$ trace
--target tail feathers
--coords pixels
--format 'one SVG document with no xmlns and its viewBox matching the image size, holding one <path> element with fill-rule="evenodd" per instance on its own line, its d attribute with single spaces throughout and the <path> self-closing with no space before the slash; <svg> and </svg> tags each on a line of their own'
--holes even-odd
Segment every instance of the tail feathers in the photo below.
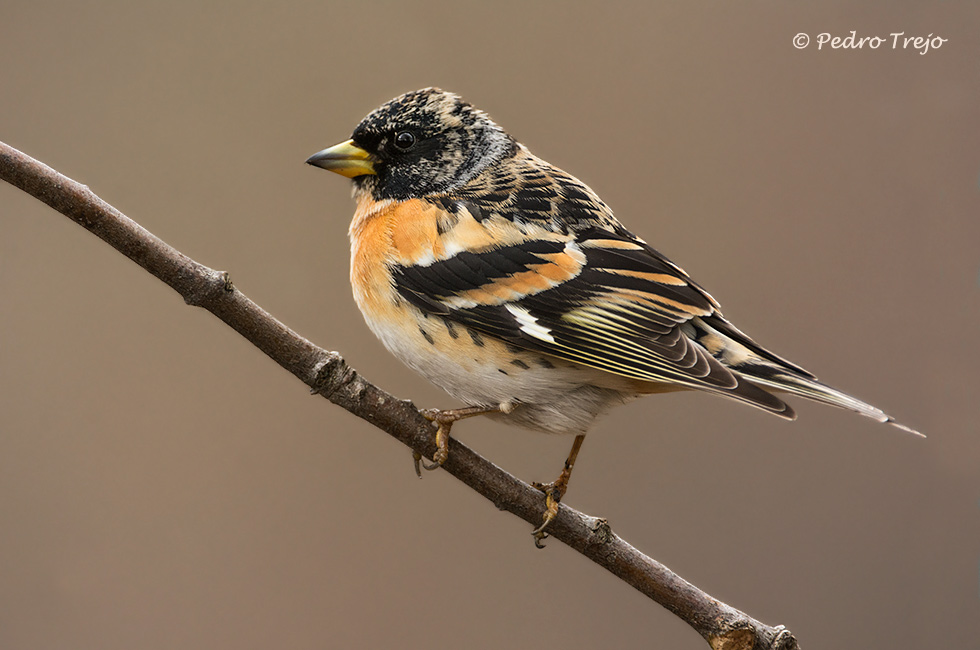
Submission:
<svg viewBox="0 0 980 650">
<path fill-rule="evenodd" d="M 880 409 L 809 377 L 800 377 L 787 373 L 774 372 L 765 376 L 759 376 L 754 374 L 750 376 L 743 374 L 745 378 L 755 384 L 779 391 L 797 395 L 817 402 L 834 406 L 855 412 L 880 422 L 889 424 L 916 436 L 925 437 L 923 434 L 897 421 Z"/>
<path fill-rule="evenodd" d="M 759 392 L 765 393 L 769 390 L 788 393 L 855 412 L 883 423 L 887 423 L 914 435 L 926 437 L 919 432 L 899 422 L 879 409 L 854 397 L 822 383 L 813 375 L 804 369 L 761 347 L 723 318 L 719 312 L 706 317 L 695 318 L 685 325 L 689 328 L 687 333 L 721 363 L 737 375 L 739 385 L 729 393 L 717 392 L 791 419 L 795 417 L 791 409 L 783 413 L 743 387 L 748 383 Z"/>
</svg>

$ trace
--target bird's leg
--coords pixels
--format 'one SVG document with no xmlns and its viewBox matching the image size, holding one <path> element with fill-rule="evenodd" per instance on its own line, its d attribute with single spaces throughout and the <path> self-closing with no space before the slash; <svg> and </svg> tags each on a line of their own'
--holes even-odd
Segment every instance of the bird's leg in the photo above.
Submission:
<svg viewBox="0 0 980 650">
<path fill-rule="evenodd" d="M 446 410 L 434 409 L 424 409 L 420 411 L 421 415 L 438 426 L 435 437 L 435 441 L 437 449 L 434 455 L 432 464 L 421 463 L 426 470 L 433 470 L 438 468 L 448 459 L 448 445 L 452 424 L 459 420 L 483 414 L 498 412 L 508 413 L 513 409 L 509 405 L 501 404 L 493 406 L 472 406 L 463 408 Z M 413 452 L 416 473 L 421 478 L 420 464 L 422 457 L 420 453 Z"/>
<path fill-rule="evenodd" d="M 541 541 L 548 536 L 544 529 L 557 517 L 559 504 L 566 491 L 573 467 L 580 449 L 584 441 L 585 435 L 576 435 L 571 449 L 562 471 L 556 480 L 547 484 L 533 483 L 532 486 L 542 491 L 546 496 L 546 509 L 541 526 L 532 531 L 536 548 L 545 548 Z"/>
</svg>

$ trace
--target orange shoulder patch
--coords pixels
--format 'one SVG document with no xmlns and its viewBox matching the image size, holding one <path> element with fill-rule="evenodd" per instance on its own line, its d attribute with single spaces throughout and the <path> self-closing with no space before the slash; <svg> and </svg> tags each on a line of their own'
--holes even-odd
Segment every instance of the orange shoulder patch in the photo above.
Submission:
<svg viewBox="0 0 980 650">
<path fill-rule="evenodd" d="M 402 266 L 425 265 L 443 257 L 444 251 L 437 225 L 443 214 L 441 208 L 423 200 L 410 200 L 395 203 L 386 217 L 389 223 L 392 259 Z"/>
</svg>

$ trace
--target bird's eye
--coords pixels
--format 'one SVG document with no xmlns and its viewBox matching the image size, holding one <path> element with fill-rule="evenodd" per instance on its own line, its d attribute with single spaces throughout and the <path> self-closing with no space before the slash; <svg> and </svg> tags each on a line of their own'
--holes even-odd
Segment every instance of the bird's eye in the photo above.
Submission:
<svg viewBox="0 0 980 650">
<path fill-rule="evenodd" d="M 416 141 L 416 137 L 411 131 L 401 131 L 396 134 L 394 140 L 394 144 L 399 150 L 407 151 L 415 145 Z"/>
</svg>

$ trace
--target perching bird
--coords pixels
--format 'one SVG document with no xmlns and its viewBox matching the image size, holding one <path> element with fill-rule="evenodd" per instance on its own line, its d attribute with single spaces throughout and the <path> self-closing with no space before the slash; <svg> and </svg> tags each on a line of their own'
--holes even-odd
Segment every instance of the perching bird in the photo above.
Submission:
<svg viewBox="0 0 980 650">
<path fill-rule="evenodd" d="M 430 87 L 397 97 L 370 113 L 355 129 L 350 140 L 314 154 L 306 162 L 353 179 L 357 208 L 350 226 L 352 293 L 370 328 L 393 355 L 469 407 L 425 414 L 438 424 L 433 469 L 447 460 L 450 425 L 460 418 L 481 413 L 534 430 L 577 436 L 559 479 L 540 487 L 547 497 L 543 524 L 534 531 L 536 545 L 556 514 L 582 441 L 596 418 L 609 408 L 646 394 L 692 389 L 729 397 L 790 420 L 796 413 L 774 392 L 788 393 L 850 410 L 916 434 L 879 409 L 817 381 L 813 374 L 761 347 L 725 319 L 716 301 L 680 268 L 623 226 L 608 207 L 585 183 L 535 156 L 482 112 L 451 93 Z"/>
</svg>

